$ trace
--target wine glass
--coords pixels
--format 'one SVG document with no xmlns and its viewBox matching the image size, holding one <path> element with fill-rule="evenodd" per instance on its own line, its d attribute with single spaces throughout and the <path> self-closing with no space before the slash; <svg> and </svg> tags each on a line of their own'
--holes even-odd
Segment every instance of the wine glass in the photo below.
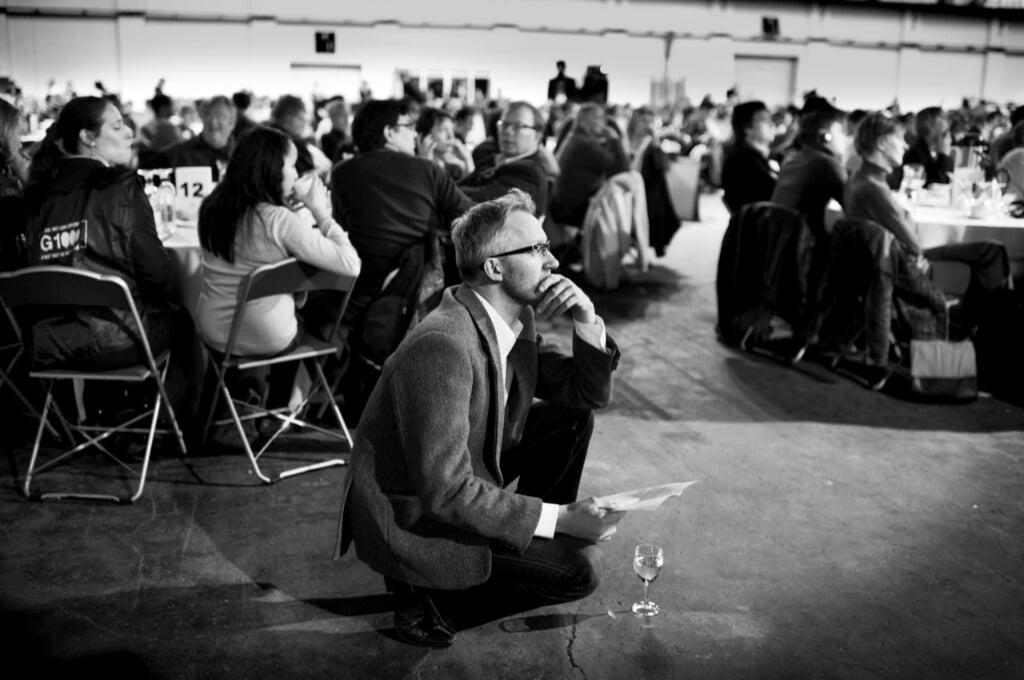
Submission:
<svg viewBox="0 0 1024 680">
<path fill-rule="evenodd" d="M 906 195 L 911 202 L 917 202 L 920 190 L 924 188 L 925 184 L 925 171 L 922 164 L 911 163 L 904 166 L 904 186 Z"/>
<path fill-rule="evenodd" d="M 648 598 L 649 584 L 657 577 L 664 563 L 663 551 L 661 547 L 653 544 L 638 544 L 636 548 L 633 563 L 634 570 L 644 584 L 644 596 L 642 601 L 637 602 L 632 605 L 632 611 L 638 615 L 647 617 L 656 615 L 660 613 L 660 607 Z"/>
</svg>

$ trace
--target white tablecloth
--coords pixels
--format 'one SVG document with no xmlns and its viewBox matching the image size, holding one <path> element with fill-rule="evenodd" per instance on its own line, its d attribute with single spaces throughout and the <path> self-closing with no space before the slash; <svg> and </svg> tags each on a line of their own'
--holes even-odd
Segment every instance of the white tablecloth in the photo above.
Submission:
<svg viewBox="0 0 1024 680">
<path fill-rule="evenodd" d="M 985 218 L 971 218 L 959 209 L 949 206 L 916 205 L 912 209 L 919 240 L 923 248 L 927 248 L 957 243 L 991 239 L 998 241 L 1006 247 L 1014 274 L 1024 273 L 1024 220 L 999 215 Z"/>
</svg>

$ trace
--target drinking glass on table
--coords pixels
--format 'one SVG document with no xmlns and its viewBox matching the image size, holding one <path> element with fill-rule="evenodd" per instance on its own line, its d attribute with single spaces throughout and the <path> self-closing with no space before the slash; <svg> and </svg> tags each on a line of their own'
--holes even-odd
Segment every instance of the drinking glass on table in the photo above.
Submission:
<svg viewBox="0 0 1024 680">
<path fill-rule="evenodd" d="M 642 601 L 637 602 L 632 605 L 632 611 L 638 615 L 647 617 L 656 615 L 660 613 L 659 605 L 649 599 L 649 584 L 656 579 L 664 563 L 663 549 L 659 546 L 652 544 L 640 544 L 636 546 L 633 563 L 634 570 L 644 584 L 644 596 Z"/>
<path fill-rule="evenodd" d="M 917 202 L 920 190 L 924 188 L 925 184 L 925 172 L 923 164 L 911 163 L 904 166 L 903 186 L 904 191 L 911 202 Z"/>
</svg>

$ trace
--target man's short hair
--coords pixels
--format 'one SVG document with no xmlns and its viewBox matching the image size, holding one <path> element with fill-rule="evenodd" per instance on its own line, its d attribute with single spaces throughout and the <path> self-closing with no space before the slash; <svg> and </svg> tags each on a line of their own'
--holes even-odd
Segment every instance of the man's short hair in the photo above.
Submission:
<svg viewBox="0 0 1024 680">
<path fill-rule="evenodd" d="M 232 100 L 236 108 L 241 112 L 247 111 L 251 104 L 251 95 L 245 91 L 240 91 L 233 93 Z"/>
<path fill-rule="evenodd" d="M 576 127 L 585 129 L 589 131 L 591 124 L 596 123 L 597 121 L 606 117 L 603 106 L 597 103 L 589 102 L 582 105 L 577 112 L 576 117 Z"/>
<path fill-rule="evenodd" d="M 389 99 L 385 100 L 370 100 L 361 104 L 356 113 L 352 122 L 351 129 L 353 141 L 360 153 L 364 153 L 384 147 L 386 142 L 384 131 L 387 127 L 396 125 L 400 116 L 409 114 L 411 105 L 409 100 Z"/>
<path fill-rule="evenodd" d="M 173 102 L 170 97 L 161 93 L 159 93 L 154 95 L 152 99 L 148 103 L 151 109 L 158 115 L 165 112 L 173 112 Z"/>
<path fill-rule="evenodd" d="M 566 63 L 562 60 L 558 60 L 556 63 L 556 68 L 560 69 L 564 69 L 566 67 Z"/>
<path fill-rule="evenodd" d="M 481 266 L 488 257 L 505 249 L 506 239 L 503 232 L 505 224 L 512 213 L 519 211 L 534 215 L 536 207 L 531 197 L 520 189 L 513 188 L 506 194 L 496 199 L 475 205 L 454 221 L 452 227 L 452 236 L 458 268 L 463 281 L 471 281 L 477 277 Z"/>
<path fill-rule="evenodd" d="M 854 149 L 863 159 L 875 151 L 879 142 L 886 137 L 900 132 L 900 124 L 885 112 L 875 111 L 866 114 L 859 122 L 854 135 Z"/>
<path fill-rule="evenodd" d="M 1019 121 L 1010 129 L 1010 137 L 1013 144 L 1012 148 L 1024 148 L 1024 120 Z"/>
<path fill-rule="evenodd" d="M 454 119 L 456 123 L 464 123 L 471 122 L 473 118 L 478 112 L 476 108 L 472 106 L 462 106 L 454 115 Z"/>
<path fill-rule="evenodd" d="M 533 126 L 542 131 L 544 129 L 545 121 L 540 111 L 536 106 L 529 102 L 524 100 L 519 100 L 508 103 L 501 115 L 502 119 L 506 117 L 513 111 L 520 108 L 525 108 L 530 110 L 533 118 Z"/>
<path fill-rule="evenodd" d="M 1019 105 L 1013 108 L 1009 114 L 1009 120 L 1011 127 L 1015 126 L 1019 123 L 1024 122 L 1024 105 Z"/>
<path fill-rule="evenodd" d="M 731 122 L 734 138 L 737 142 L 745 140 L 745 131 L 750 128 L 753 123 L 755 116 L 759 113 L 768 111 L 767 107 L 763 101 L 754 100 L 741 103 L 734 107 L 732 115 Z"/>
<path fill-rule="evenodd" d="M 206 119 L 210 114 L 212 110 L 215 106 L 223 106 L 234 111 L 235 106 L 232 101 L 226 95 L 216 95 L 207 99 L 204 99 L 199 102 L 198 111 L 201 119 Z"/>
<path fill-rule="evenodd" d="M 283 95 L 275 103 L 271 113 L 271 119 L 277 122 L 281 122 L 306 111 L 306 105 L 302 99 L 293 95 Z"/>
<path fill-rule="evenodd" d="M 813 145 L 823 143 L 826 134 L 835 123 L 844 121 L 845 113 L 838 109 L 817 109 L 807 112 L 802 112 L 799 119 L 796 140 L 800 145 Z"/>
</svg>

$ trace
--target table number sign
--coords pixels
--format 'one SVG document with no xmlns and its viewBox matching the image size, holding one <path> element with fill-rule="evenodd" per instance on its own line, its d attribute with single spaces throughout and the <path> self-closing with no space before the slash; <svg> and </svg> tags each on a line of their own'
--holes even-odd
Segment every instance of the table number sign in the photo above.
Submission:
<svg viewBox="0 0 1024 680">
<path fill-rule="evenodd" d="M 201 200 L 210 194 L 214 186 L 212 170 L 209 166 L 199 166 L 195 167 L 178 167 L 175 171 L 175 183 L 179 198 L 193 198 Z"/>
<path fill-rule="evenodd" d="M 195 220 L 198 215 L 199 207 L 203 199 L 211 193 L 215 185 L 213 181 L 212 170 L 209 166 L 198 166 L 196 167 L 178 167 L 175 171 L 175 185 L 177 190 L 176 207 L 179 218 L 188 221 Z"/>
</svg>

